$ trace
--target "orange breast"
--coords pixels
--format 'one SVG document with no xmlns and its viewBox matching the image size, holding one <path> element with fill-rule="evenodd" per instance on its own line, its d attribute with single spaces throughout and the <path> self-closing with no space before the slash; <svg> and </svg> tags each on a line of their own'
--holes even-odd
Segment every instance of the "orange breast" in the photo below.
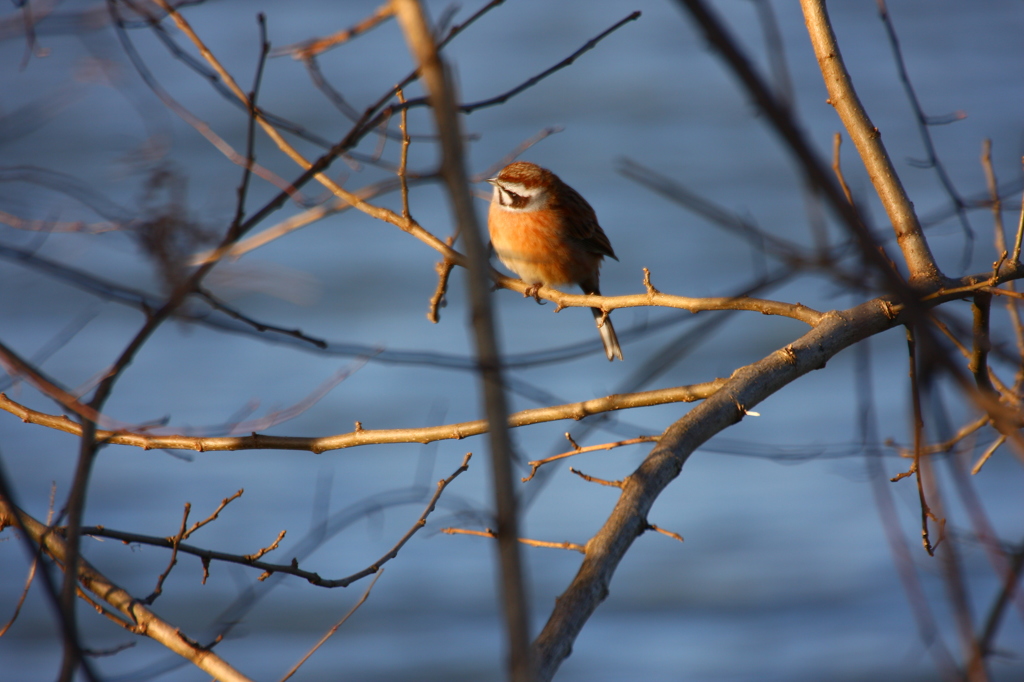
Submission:
<svg viewBox="0 0 1024 682">
<path fill-rule="evenodd" d="M 554 211 L 546 210 L 523 212 L 512 212 L 491 204 L 488 221 L 491 240 L 497 254 L 502 263 L 529 284 L 559 285 L 579 282 L 588 279 L 595 273 L 600 261 L 600 256 L 586 251 L 568 239 L 559 214 Z"/>
</svg>

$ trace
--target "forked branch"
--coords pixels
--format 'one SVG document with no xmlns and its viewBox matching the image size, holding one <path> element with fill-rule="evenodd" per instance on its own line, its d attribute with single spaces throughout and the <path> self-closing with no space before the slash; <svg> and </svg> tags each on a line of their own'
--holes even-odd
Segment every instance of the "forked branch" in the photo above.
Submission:
<svg viewBox="0 0 1024 682">
<path fill-rule="evenodd" d="M 77 582 L 134 624 L 131 630 L 137 634 L 148 636 L 189 661 L 218 680 L 229 682 L 249 682 L 247 678 L 210 650 L 184 635 L 179 628 L 175 627 L 158 617 L 130 594 L 100 573 L 85 560 L 78 556 Z M 0 525 L 13 525 L 19 521 L 21 527 L 44 552 L 60 564 L 65 565 L 67 560 L 67 548 L 64 538 L 22 511 L 13 507 L 6 499 L 0 498 Z"/>
</svg>

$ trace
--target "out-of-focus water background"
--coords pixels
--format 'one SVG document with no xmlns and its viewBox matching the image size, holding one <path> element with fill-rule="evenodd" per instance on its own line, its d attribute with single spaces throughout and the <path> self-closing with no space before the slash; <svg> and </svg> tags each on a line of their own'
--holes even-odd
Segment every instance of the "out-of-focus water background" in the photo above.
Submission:
<svg viewBox="0 0 1024 682">
<path fill-rule="evenodd" d="M 760 411 L 699 449 L 655 505 L 649 521 L 685 536 L 684 544 L 651 532 L 637 540 L 559 673 L 559 680 L 925 680 L 938 676 L 897 575 L 860 447 L 856 353 L 849 350 L 755 408 Z M 675 3 L 520 0 L 492 10 L 446 48 L 465 102 L 498 95 L 559 61 L 634 9 L 644 14 L 562 70 L 501 105 L 466 116 L 471 171 L 480 173 L 546 127 L 563 128 L 522 155 L 557 172 L 592 203 L 619 256 L 602 270 L 605 294 L 642 292 L 642 267 L 662 292 L 695 296 L 734 294 L 782 264 L 760 258 L 751 245 L 621 175 L 624 158 L 641 163 L 781 237 L 811 246 L 815 232 L 796 168 L 746 96 Z M 266 556 L 336 578 L 367 567 L 392 546 L 418 517 L 437 480 L 453 473 L 467 450 L 475 453 L 469 471 L 450 485 L 426 527 L 390 562 L 367 601 L 294 679 L 501 680 L 504 654 L 492 541 L 438 533 L 443 526 L 489 526 L 490 490 L 485 440 L 472 438 L 426 445 L 382 445 L 323 453 L 264 451 L 194 453 L 107 446 L 95 464 L 85 522 L 160 537 L 176 533 L 186 501 L 198 521 L 241 487 L 246 492 L 189 541 L 198 547 L 251 554 L 288 529 L 280 549 Z M 131 425 L 166 420 L 169 432 L 225 433 L 223 425 L 263 416 L 302 402 L 340 369 L 357 369 L 309 410 L 260 432 L 319 437 L 364 428 L 413 427 L 479 418 L 462 273 L 455 272 L 439 325 L 424 318 L 436 281 L 434 251 L 392 226 L 350 210 L 294 232 L 213 271 L 209 289 L 251 317 L 329 341 L 382 351 L 362 366 L 352 354 L 325 353 L 271 334 L 235 333 L 181 321 L 164 324 L 120 380 L 105 413 Z M 155 97 L 126 56 L 101 3 L 69 2 L 37 8 L 36 54 L 30 55 L 14 9 L 6 9 L 0 45 L 0 210 L 23 219 L 91 223 L 132 219 L 175 205 L 196 226 L 220 235 L 232 219 L 241 171 Z M 961 119 L 930 131 L 957 191 L 968 201 L 986 196 L 980 153 L 983 138 L 992 139 L 994 168 L 1006 191 L 1007 225 L 1016 226 L 1024 116 L 1024 11 L 1018 2 L 889 2 L 910 77 L 927 114 Z M 158 296 L 161 279 L 135 231 L 48 234 L 0 227 L 0 339 L 70 389 L 86 386 L 115 359 L 143 321 L 140 312 L 12 258 L 10 247 Z M 181 556 L 153 610 L 200 641 L 235 623 L 215 651 L 253 679 L 277 679 L 354 604 L 368 582 L 328 591 L 281 575 L 259 584 L 257 571 L 214 562 L 205 585 L 197 558 Z M 515 357 L 576 345 L 589 352 L 566 361 L 510 369 L 512 409 L 582 400 L 634 387 L 644 361 L 678 351 L 686 334 L 714 315 L 638 309 L 614 313 L 627 361 L 606 363 L 589 312 L 538 305 L 506 290 L 494 293 L 503 347 Z M 874 2 L 832 2 L 830 10 L 847 65 L 949 276 L 986 270 L 995 259 L 989 210 L 972 210 L 973 256 L 964 268 L 965 234 L 925 152 Z M 260 2 L 210 2 L 184 10 L 187 18 L 244 89 L 250 88 L 258 51 L 257 12 L 266 12 L 269 39 L 278 47 L 340 30 L 372 14 L 378 2 Z M 657 388 L 712 380 L 783 346 L 807 329 L 793 320 L 736 312 L 642 387 Z M 0 413 L 0 454 L 21 505 L 45 519 L 53 485 L 59 506 L 66 497 L 77 454 L 76 438 Z M 575 478 L 564 461 L 525 485 L 524 535 L 543 540 L 585 543 L 611 511 L 617 491 Z M 411 61 L 395 22 L 388 23 L 320 57 L 323 75 L 360 112 L 410 71 Z M 138 24 L 127 33 L 160 87 L 242 153 L 247 117 Z M 774 3 L 799 120 L 826 159 L 839 124 L 825 92 L 797 3 Z M 127 633 L 79 604 L 86 647 L 99 650 L 135 646 L 94 663 L 105 680 L 208 679 L 158 645 Z M 312 84 L 301 62 L 278 56 L 268 61 L 259 103 L 327 140 L 341 139 L 350 123 Z M 0 680 L 50 680 L 59 668 L 60 642 L 51 613 L 36 585 L 12 630 L 0 639 Z M 909 441 L 905 332 L 895 329 L 870 341 L 878 438 Z M 1000 586 L 942 464 L 939 485 L 977 629 L 984 623 Z M 908 479 L 891 485 L 903 534 L 945 646 L 961 655 L 940 565 L 920 548 L 917 491 Z M 1020 462 L 1002 448 L 971 482 L 1001 539 L 1018 544 L 1024 531 Z M 148 595 L 169 558 L 163 549 L 86 538 L 84 556 L 136 596 Z M 576 552 L 524 547 L 536 631 L 581 563 Z M 760 294 L 828 311 L 864 300 L 823 272 L 800 275 Z M 670 405 L 622 413 L 581 436 L 583 445 L 660 432 L 689 408 Z M 767 48 L 755 3 L 726 0 L 714 4 L 766 74 Z M 29 564 L 10 530 L 0 545 L 0 621 L 13 612 Z M 994 679 L 1023 676 L 1021 611 L 1011 607 L 995 640 Z M 514 443 L 524 462 L 569 449 L 562 433 L 588 425 L 557 422 L 515 430 Z M 650 446 L 632 446 L 568 461 L 588 474 L 613 480 L 630 474 Z M 411 189 L 412 216 L 440 237 L 452 231 L 445 195 L 431 183 Z M 846 179 L 880 231 L 887 222 L 848 140 L 842 151 Z M 951 390 L 929 409 L 930 437 L 943 438 L 973 417 Z M 390 177 L 387 168 L 337 161 L 329 172 L 351 189 Z M 257 131 L 257 161 L 288 180 L 300 172 Z M 3 384 L 9 397 L 44 412 L 59 409 L 25 384 Z M 431 140 L 416 138 L 409 168 L 428 173 L 437 161 Z M 249 194 L 250 212 L 274 195 L 274 188 L 255 180 Z M 420 136 L 433 131 L 427 110 L 413 110 L 409 128 Z M 265 229 L 302 210 L 291 204 L 256 228 Z M 994 313 L 1000 341 L 1013 348 L 1002 309 Z M 168 34 L 192 58 L 196 50 L 165 20 Z M 908 467 L 886 448 L 888 476 Z M 373 156 L 380 139 L 370 135 L 358 150 Z M 311 159 L 323 151 L 299 139 L 297 147 Z M 395 163 L 399 146 L 390 139 L 382 158 Z M 947 306 L 960 320 L 970 319 L 965 303 Z M 459 23 L 482 3 L 466 3 L 454 18 Z M 311 200 L 327 196 L 312 182 L 303 190 Z M 396 192 L 376 201 L 400 209 Z M 445 15 L 445 3 L 430 3 L 434 18 Z"/>
</svg>

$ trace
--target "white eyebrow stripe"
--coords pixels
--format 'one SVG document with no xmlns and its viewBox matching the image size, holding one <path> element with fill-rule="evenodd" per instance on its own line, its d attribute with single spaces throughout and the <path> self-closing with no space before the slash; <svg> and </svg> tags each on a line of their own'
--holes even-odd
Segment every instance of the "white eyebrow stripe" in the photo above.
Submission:
<svg viewBox="0 0 1024 682">
<path fill-rule="evenodd" d="M 519 196 L 525 197 L 529 198 L 535 196 L 541 192 L 543 188 L 539 186 L 528 187 L 518 182 L 510 182 L 504 181 L 499 184 L 499 186 L 506 190 Z"/>
<path fill-rule="evenodd" d="M 493 201 L 503 208 L 513 212 L 532 211 L 544 208 L 548 202 L 544 186 L 534 185 L 528 186 L 520 182 L 504 180 L 498 180 L 493 183 L 494 189 Z M 517 202 L 522 205 L 516 206 Z"/>
</svg>

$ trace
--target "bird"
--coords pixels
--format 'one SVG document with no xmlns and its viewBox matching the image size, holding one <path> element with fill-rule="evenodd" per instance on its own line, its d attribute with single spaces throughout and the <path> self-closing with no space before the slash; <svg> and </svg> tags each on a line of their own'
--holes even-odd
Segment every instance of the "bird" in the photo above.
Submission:
<svg viewBox="0 0 1024 682">
<path fill-rule="evenodd" d="M 500 261 L 530 286 L 526 295 L 535 295 L 540 286 L 578 285 L 585 294 L 600 295 L 599 274 L 602 261 L 606 256 L 618 260 L 607 236 L 599 224 L 594 209 L 581 195 L 552 172 L 531 162 L 517 161 L 506 166 L 494 177 L 487 180 L 494 188 L 488 215 L 488 227 L 492 246 Z M 609 361 L 624 358 L 610 317 L 599 308 L 591 308 Z"/>
</svg>

